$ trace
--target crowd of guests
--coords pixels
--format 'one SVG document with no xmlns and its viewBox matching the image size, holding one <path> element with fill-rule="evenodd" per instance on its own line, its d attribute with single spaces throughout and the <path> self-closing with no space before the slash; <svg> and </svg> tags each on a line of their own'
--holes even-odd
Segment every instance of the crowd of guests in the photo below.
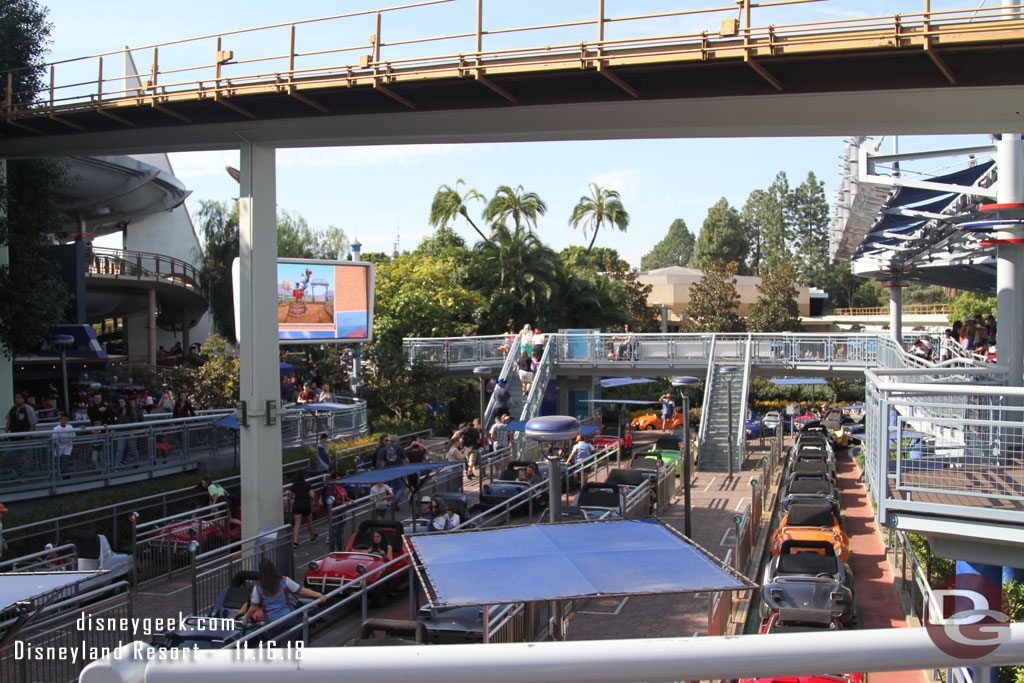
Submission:
<svg viewBox="0 0 1024 683">
<path fill-rule="evenodd" d="M 928 339 L 920 338 L 915 341 L 910 351 L 914 355 L 932 361 L 944 361 L 959 355 L 970 355 L 994 363 L 997 359 L 996 337 L 997 327 L 995 317 L 991 315 L 983 318 L 980 314 L 975 316 L 966 316 L 962 321 L 958 321 L 944 331 L 937 348 Z"/>
</svg>

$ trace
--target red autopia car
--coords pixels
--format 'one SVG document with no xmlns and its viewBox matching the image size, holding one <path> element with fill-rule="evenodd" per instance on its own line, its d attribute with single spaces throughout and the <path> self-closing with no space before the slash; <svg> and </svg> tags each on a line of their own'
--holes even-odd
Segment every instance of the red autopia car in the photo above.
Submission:
<svg viewBox="0 0 1024 683">
<path fill-rule="evenodd" d="M 403 525 L 394 521 L 366 520 L 361 523 L 357 531 L 349 538 L 344 551 L 334 552 L 310 563 L 305 576 L 305 585 L 312 589 L 325 593 L 332 591 L 341 586 L 348 586 L 360 582 L 363 576 L 369 574 L 368 583 L 372 584 L 388 575 L 397 574 L 388 581 L 370 590 L 369 599 L 377 606 L 382 605 L 386 600 L 391 588 L 400 577 L 408 574 L 409 558 L 402 542 Z M 385 542 L 391 547 L 396 563 L 378 573 L 372 573 L 388 562 L 387 557 L 369 552 L 375 530 L 380 532 Z M 352 585 L 353 590 L 360 586 Z"/>
</svg>

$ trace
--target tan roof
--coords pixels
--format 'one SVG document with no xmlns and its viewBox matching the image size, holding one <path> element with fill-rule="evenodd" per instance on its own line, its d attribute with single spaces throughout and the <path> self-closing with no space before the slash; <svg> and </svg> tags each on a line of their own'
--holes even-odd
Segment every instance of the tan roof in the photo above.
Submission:
<svg viewBox="0 0 1024 683">
<path fill-rule="evenodd" d="M 695 268 L 676 266 L 671 266 L 639 273 L 640 282 L 646 284 L 691 284 L 703 278 L 703 271 Z M 758 286 L 761 282 L 761 278 L 754 276 L 735 276 L 737 286 Z"/>
</svg>

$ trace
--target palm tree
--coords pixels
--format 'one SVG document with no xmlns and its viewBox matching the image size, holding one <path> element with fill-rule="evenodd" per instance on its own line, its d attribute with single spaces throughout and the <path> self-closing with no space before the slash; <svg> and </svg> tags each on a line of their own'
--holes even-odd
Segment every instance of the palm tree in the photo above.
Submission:
<svg viewBox="0 0 1024 683">
<path fill-rule="evenodd" d="M 546 214 L 547 207 L 544 201 L 535 192 L 525 192 L 524 188 L 520 185 L 514 189 L 509 186 L 503 185 L 497 189 L 494 196 L 487 205 L 483 213 L 483 218 L 489 222 L 496 223 L 503 223 L 507 218 L 511 217 L 517 230 L 526 222 L 528 231 L 530 222 L 536 228 L 538 216 Z"/>
<path fill-rule="evenodd" d="M 457 216 L 462 216 L 473 228 L 486 243 L 489 239 L 482 233 L 469 216 L 466 205 L 467 202 L 476 200 L 487 201 L 485 197 L 475 190 L 470 188 L 460 195 L 459 187 L 465 184 L 462 179 L 458 179 L 455 188 L 445 185 L 441 185 L 435 194 L 431 208 L 429 221 L 431 226 L 445 230 L 452 224 Z"/>
<path fill-rule="evenodd" d="M 620 195 L 617 191 L 600 188 L 597 184 L 591 182 L 590 187 L 591 192 L 590 196 L 582 196 L 575 207 L 569 220 L 569 224 L 574 228 L 582 226 L 584 237 L 589 226 L 593 228 L 593 235 L 587 250 L 588 254 L 594 245 L 599 228 L 607 222 L 625 233 L 629 224 L 629 216 L 622 204 Z"/>
<path fill-rule="evenodd" d="M 559 264 L 557 254 L 544 244 L 529 230 L 522 227 L 510 228 L 501 222 L 493 224 L 491 241 L 477 245 L 484 264 L 484 270 L 497 276 L 497 290 L 511 295 L 517 306 L 516 317 L 537 321 L 546 310 L 556 281 Z"/>
</svg>

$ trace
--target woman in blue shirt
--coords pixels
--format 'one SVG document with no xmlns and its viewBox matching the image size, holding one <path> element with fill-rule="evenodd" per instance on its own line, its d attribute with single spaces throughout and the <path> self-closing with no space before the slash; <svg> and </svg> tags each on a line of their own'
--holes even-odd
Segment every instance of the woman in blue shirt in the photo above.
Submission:
<svg viewBox="0 0 1024 683">
<path fill-rule="evenodd" d="M 264 558 L 259 565 L 259 579 L 250 596 L 250 605 L 243 618 L 243 625 L 247 624 L 258 609 L 262 606 L 265 623 L 269 624 L 284 618 L 293 611 L 294 607 L 290 595 L 294 594 L 305 597 L 317 598 L 323 603 L 326 599 L 323 594 L 301 586 L 288 577 L 283 577 L 270 559 Z"/>
</svg>

